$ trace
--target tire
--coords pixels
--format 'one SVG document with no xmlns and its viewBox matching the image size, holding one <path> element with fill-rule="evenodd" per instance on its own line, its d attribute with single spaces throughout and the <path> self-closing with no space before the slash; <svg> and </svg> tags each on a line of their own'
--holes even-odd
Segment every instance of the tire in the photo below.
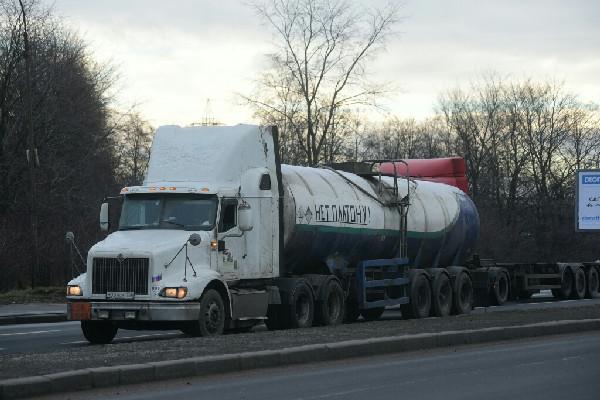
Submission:
<svg viewBox="0 0 600 400">
<path fill-rule="evenodd" d="M 432 315 L 438 317 L 449 316 L 452 308 L 453 294 L 452 286 L 448 275 L 445 273 L 439 273 L 434 279 L 432 287 Z"/>
<path fill-rule="evenodd" d="M 314 317 L 314 301 L 312 292 L 308 284 L 303 281 L 299 281 L 293 289 L 289 296 L 290 303 L 288 309 L 285 327 L 288 328 L 307 328 L 312 326 Z"/>
<path fill-rule="evenodd" d="M 107 344 L 111 342 L 117 334 L 118 328 L 114 323 L 107 321 L 81 321 L 81 327 L 84 337 L 92 344 Z"/>
<path fill-rule="evenodd" d="M 198 321 L 192 323 L 189 329 L 189 333 L 193 336 L 215 336 L 223 333 L 225 322 L 225 309 L 223 300 L 219 292 L 213 289 L 208 289 L 202 296 L 200 302 L 200 311 Z"/>
<path fill-rule="evenodd" d="M 342 323 L 344 319 L 344 302 L 345 294 L 339 282 L 335 279 L 330 279 L 323 288 L 323 299 L 317 303 L 317 306 L 315 312 L 315 318 L 318 324 L 323 326 L 332 325 L 336 325 Z"/>
<path fill-rule="evenodd" d="M 595 267 L 590 267 L 587 278 L 587 284 L 586 297 L 591 298 L 598 297 L 600 287 L 600 283 L 598 271 Z"/>
<path fill-rule="evenodd" d="M 500 306 L 506 303 L 508 299 L 509 295 L 509 282 L 507 274 L 505 272 L 501 272 L 497 274 L 494 285 L 491 291 L 491 302 L 493 305 Z"/>
<path fill-rule="evenodd" d="M 423 318 L 428 317 L 431 311 L 432 299 L 432 290 L 428 279 L 424 273 L 417 273 L 411 278 L 410 291 L 410 303 L 401 305 L 401 311 L 404 318 Z"/>
<path fill-rule="evenodd" d="M 385 310 L 385 308 L 383 307 L 380 307 L 376 308 L 366 309 L 360 310 L 360 315 L 367 321 L 373 321 L 379 319 Z"/>
<path fill-rule="evenodd" d="M 569 299 L 571 296 L 573 288 L 573 277 L 572 273 L 570 269 L 566 269 L 562 275 L 561 284 L 561 289 L 552 289 L 552 293 L 554 297 L 563 300 Z"/>
<path fill-rule="evenodd" d="M 468 314 L 471 312 L 473 305 L 473 287 L 471 279 L 468 274 L 464 272 L 460 272 L 456 277 L 454 282 L 453 311 L 454 314 Z"/>
<path fill-rule="evenodd" d="M 571 295 L 572 299 L 582 299 L 585 297 L 587 285 L 586 275 L 583 268 L 577 268 L 574 273 L 573 288 Z"/>
</svg>

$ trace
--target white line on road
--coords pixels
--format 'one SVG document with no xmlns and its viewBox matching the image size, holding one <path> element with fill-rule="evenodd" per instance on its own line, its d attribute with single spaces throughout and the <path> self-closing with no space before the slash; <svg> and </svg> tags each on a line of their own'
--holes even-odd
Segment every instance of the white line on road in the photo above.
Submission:
<svg viewBox="0 0 600 400">
<path fill-rule="evenodd" d="M 85 340 L 81 341 L 64 342 L 60 343 L 61 345 L 76 344 L 80 344 L 89 343 Z"/>
<path fill-rule="evenodd" d="M 44 333 L 59 332 L 62 330 L 44 330 L 40 331 L 22 332 L 7 333 L 4 333 L 0 334 L 0 336 L 5 336 L 22 335 L 39 334 Z"/>
<path fill-rule="evenodd" d="M 144 334 L 133 336 L 124 336 L 118 337 L 114 339 L 114 342 L 118 342 L 124 339 L 129 339 L 144 338 L 148 337 L 165 336 L 180 335 L 182 334 L 177 332 L 174 332 L 170 333 L 164 333 L 148 334 Z M 61 345 L 78 344 L 84 344 L 89 342 L 85 341 L 78 341 L 64 342 L 60 343 Z"/>
</svg>

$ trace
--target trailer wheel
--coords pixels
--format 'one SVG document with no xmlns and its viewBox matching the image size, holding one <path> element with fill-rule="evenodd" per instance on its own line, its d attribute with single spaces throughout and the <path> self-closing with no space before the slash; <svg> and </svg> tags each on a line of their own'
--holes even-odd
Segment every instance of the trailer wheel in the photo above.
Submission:
<svg viewBox="0 0 600 400">
<path fill-rule="evenodd" d="M 564 300 L 569 299 L 571 295 L 573 287 L 573 276 L 570 269 L 566 269 L 562 275 L 561 284 L 561 289 L 553 289 L 551 290 L 554 297 Z"/>
<path fill-rule="evenodd" d="M 85 338 L 92 344 L 107 344 L 111 342 L 114 338 L 118 330 L 117 326 L 113 323 L 108 321 L 81 321 L 81 326 L 82 332 Z"/>
<path fill-rule="evenodd" d="M 600 285 L 598 271 L 595 267 L 590 267 L 588 274 L 587 284 L 586 297 L 590 298 L 594 298 L 598 296 L 599 288 Z"/>
<path fill-rule="evenodd" d="M 225 321 L 225 309 L 222 297 L 215 289 L 208 289 L 202 296 L 200 303 L 200 314 L 197 322 L 193 323 L 192 335 L 196 336 L 215 336 L 223 333 Z"/>
<path fill-rule="evenodd" d="M 367 321 L 373 321 L 379 319 L 385 310 L 385 308 L 383 307 L 380 307 L 376 308 L 366 309 L 360 310 L 360 315 Z"/>
<path fill-rule="evenodd" d="M 293 289 L 289 296 L 290 300 L 290 307 L 288 311 L 288 315 L 286 327 L 293 328 L 306 328 L 312 326 L 314 315 L 314 301 L 311 289 L 304 281 L 299 281 Z"/>
<path fill-rule="evenodd" d="M 428 278 L 423 273 L 415 274 L 411 280 L 410 293 L 410 303 L 401 305 L 401 311 L 404 318 L 423 318 L 428 317 L 431 311 L 432 297 L 431 293 L 432 293 L 431 287 Z"/>
<path fill-rule="evenodd" d="M 447 316 L 451 313 L 453 292 L 449 277 L 444 273 L 440 273 L 434 278 L 432 290 L 432 312 L 433 316 L 442 317 Z"/>
<path fill-rule="evenodd" d="M 582 299 L 585 297 L 586 289 L 587 285 L 585 271 L 581 268 L 577 268 L 574 274 L 573 289 L 571 295 L 573 299 Z"/>
<path fill-rule="evenodd" d="M 454 283 L 453 310 L 453 314 L 468 314 L 471 312 L 473 303 L 473 287 L 471 279 L 467 273 L 462 272 L 457 275 Z"/>
<path fill-rule="evenodd" d="M 336 279 L 332 279 L 327 282 L 325 287 L 323 288 L 324 292 L 323 300 L 317 303 L 316 314 L 316 320 L 322 325 L 336 325 L 341 323 L 344 317 L 344 291 L 339 283 Z"/>
<path fill-rule="evenodd" d="M 495 281 L 493 289 L 491 292 L 491 296 L 492 304 L 499 306 L 505 304 L 508 299 L 509 295 L 509 282 L 507 274 L 505 272 L 501 272 L 497 274 Z"/>
</svg>

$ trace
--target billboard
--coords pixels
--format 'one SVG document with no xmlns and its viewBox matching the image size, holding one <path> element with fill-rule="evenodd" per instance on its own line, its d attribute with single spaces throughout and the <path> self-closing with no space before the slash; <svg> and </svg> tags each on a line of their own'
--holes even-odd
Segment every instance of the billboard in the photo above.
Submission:
<svg viewBox="0 0 600 400">
<path fill-rule="evenodd" d="M 577 170 L 576 199 L 576 230 L 581 232 L 594 231 L 600 231 L 600 169 L 594 170 Z"/>
</svg>

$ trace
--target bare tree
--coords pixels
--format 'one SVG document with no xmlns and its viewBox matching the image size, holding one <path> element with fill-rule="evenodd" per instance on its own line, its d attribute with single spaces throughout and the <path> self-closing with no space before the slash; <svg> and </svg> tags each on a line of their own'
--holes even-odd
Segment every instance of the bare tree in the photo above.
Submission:
<svg viewBox="0 0 600 400">
<path fill-rule="evenodd" d="M 305 163 L 314 165 L 323 161 L 323 147 L 336 142 L 330 138 L 335 128 L 337 114 L 343 109 L 356 104 L 374 104 L 374 96 L 382 94 L 384 90 L 382 86 L 368 82 L 366 72 L 368 62 L 384 44 L 397 20 L 397 6 L 379 10 L 360 10 L 352 2 L 340 0 L 270 0 L 264 3 L 255 4 L 255 10 L 276 34 L 278 44 L 276 50 L 270 57 L 274 73 L 281 77 L 274 88 L 271 72 L 266 74 L 260 86 L 267 93 L 276 91 L 279 102 L 272 103 L 268 94 L 264 97 L 245 96 L 246 100 L 257 109 L 284 119 L 293 129 Z M 286 96 L 281 96 L 280 83 L 287 85 L 289 92 L 284 90 Z M 332 148 L 326 152 L 328 160 L 332 158 Z M 290 107 L 286 103 L 290 98 L 294 106 Z"/>
<path fill-rule="evenodd" d="M 114 124 L 115 135 L 116 176 L 117 180 L 123 185 L 137 185 L 141 184 L 144 178 L 149 160 L 152 137 L 154 130 L 152 126 L 142 118 L 139 112 L 133 111 L 125 113 L 113 113 L 112 118 L 117 119 Z"/>
<path fill-rule="evenodd" d="M 36 284 L 63 284 L 67 273 L 62 244 L 65 230 L 73 230 L 79 234 L 80 243 L 85 245 L 96 238 L 89 228 L 97 216 L 97 203 L 105 194 L 114 190 L 112 141 L 111 132 L 107 129 L 108 105 L 107 89 L 113 81 L 110 69 L 99 66 L 91 60 L 82 42 L 36 0 L 2 0 L 0 4 L 0 188 L 0 260 L 5 278 L 0 284 L 0 290 L 14 285 L 25 286 L 31 283 L 33 277 Z M 34 271 L 35 277 L 28 273 L 34 260 L 29 244 L 32 240 L 30 229 L 22 221 L 36 220 L 39 238 L 40 264 Z M 34 190 L 44 199 L 35 203 L 30 200 Z M 30 204 L 37 204 L 34 211 Z M 32 180 L 31 168 L 35 168 Z"/>
</svg>

